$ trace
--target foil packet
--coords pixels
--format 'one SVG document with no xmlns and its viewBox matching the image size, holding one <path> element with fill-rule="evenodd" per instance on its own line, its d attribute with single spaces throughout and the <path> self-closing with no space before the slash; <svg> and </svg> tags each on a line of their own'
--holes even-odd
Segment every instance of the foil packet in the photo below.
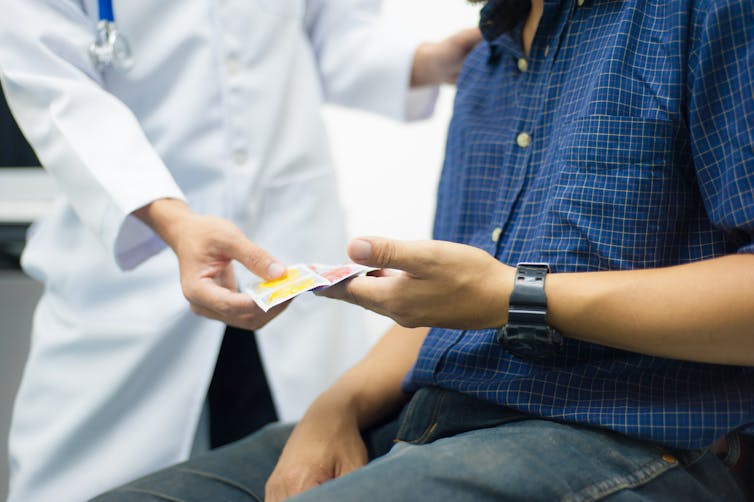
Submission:
<svg viewBox="0 0 754 502">
<path fill-rule="evenodd" d="M 246 286 L 245 293 L 250 294 L 259 307 L 265 312 L 278 305 L 309 291 L 317 291 L 325 289 L 354 276 L 362 275 L 377 269 L 352 263 L 343 265 L 305 264 L 298 264 L 290 266 L 283 277 L 269 281 L 253 281 Z"/>
</svg>

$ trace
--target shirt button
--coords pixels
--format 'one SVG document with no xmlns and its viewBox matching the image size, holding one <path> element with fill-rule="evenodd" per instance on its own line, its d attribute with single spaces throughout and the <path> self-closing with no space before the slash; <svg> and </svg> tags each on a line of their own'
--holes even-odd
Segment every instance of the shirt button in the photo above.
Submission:
<svg viewBox="0 0 754 502">
<path fill-rule="evenodd" d="M 502 230 L 502 229 L 498 227 L 494 229 L 492 233 L 491 238 L 493 242 L 498 242 L 501 236 Z"/>
<path fill-rule="evenodd" d="M 547 57 L 549 55 L 550 49 L 549 45 L 545 47 L 544 52 L 544 56 Z"/>
<path fill-rule="evenodd" d="M 233 155 L 233 159 L 236 165 L 242 165 L 246 163 L 247 159 L 247 155 L 245 151 L 243 150 L 236 150 Z"/>
<path fill-rule="evenodd" d="M 525 132 L 522 132 L 517 135 L 516 140 L 517 145 L 522 148 L 527 148 L 531 143 L 531 139 L 530 135 Z"/>
<path fill-rule="evenodd" d="M 235 76 L 239 74 L 240 70 L 240 64 L 236 58 L 230 57 L 225 61 L 225 66 L 227 73 L 231 76 Z"/>
<path fill-rule="evenodd" d="M 528 61 L 524 58 L 519 58 L 517 62 L 517 66 L 520 72 L 525 72 L 528 70 Z"/>
<path fill-rule="evenodd" d="M 586 0 L 577 0 L 577 5 L 580 7 L 584 5 L 585 1 Z"/>
</svg>

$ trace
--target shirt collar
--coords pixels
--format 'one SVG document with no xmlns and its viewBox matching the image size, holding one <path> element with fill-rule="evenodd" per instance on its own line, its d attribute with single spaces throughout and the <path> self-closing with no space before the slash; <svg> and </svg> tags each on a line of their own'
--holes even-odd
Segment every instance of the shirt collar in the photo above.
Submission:
<svg viewBox="0 0 754 502">
<path fill-rule="evenodd" d="M 523 0 L 517 1 L 518 5 L 526 5 L 521 14 L 511 10 L 513 19 L 508 15 L 500 15 L 501 9 L 511 9 L 516 0 L 489 0 L 482 9 L 480 15 L 479 27 L 490 48 L 489 62 L 496 62 L 505 51 L 518 58 L 524 56 L 521 41 L 521 35 L 528 11 L 530 7 L 530 2 Z M 545 23 L 549 20 L 559 17 L 557 13 L 571 4 L 575 0 L 544 0 L 544 11 L 541 23 Z"/>
</svg>

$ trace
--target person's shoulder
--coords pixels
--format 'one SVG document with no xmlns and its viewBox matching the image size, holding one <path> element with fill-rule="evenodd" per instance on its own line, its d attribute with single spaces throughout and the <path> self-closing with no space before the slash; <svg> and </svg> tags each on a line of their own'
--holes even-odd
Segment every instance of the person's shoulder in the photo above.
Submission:
<svg viewBox="0 0 754 502">
<path fill-rule="evenodd" d="M 712 23 L 718 23 L 723 20 L 743 20 L 754 15 L 754 3 L 750 0 L 690 0 L 689 5 L 695 24 L 702 26 Z"/>
<path fill-rule="evenodd" d="M 697 51 L 706 47 L 722 47 L 733 44 L 738 46 L 747 45 L 754 41 L 754 32 L 751 28 L 754 23 L 754 2 L 750 0 L 691 0 L 690 35 L 692 50 Z"/>
</svg>

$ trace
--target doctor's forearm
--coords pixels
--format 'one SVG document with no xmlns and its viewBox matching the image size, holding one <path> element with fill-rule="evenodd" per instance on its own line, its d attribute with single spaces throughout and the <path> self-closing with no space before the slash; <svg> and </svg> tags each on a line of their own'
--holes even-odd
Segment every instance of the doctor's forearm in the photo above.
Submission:
<svg viewBox="0 0 754 502">
<path fill-rule="evenodd" d="M 176 199 L 159 199 L 135 211 L 134 215 L 151 228 L 172 248 L 175 249 L 180 232 L 180 223 L 188 217 L 195 215 L 190 207 L 183 201 Z"/>
<path fill-rule="evenodd" d="M 550 324 L 570 337 L 622 349 L 658 356 L 710 363 L 754 365 L 754 255 L 729 255 L 721 258 L 661 269 L 549 275 L 546 280 Z"/>
</svg>

